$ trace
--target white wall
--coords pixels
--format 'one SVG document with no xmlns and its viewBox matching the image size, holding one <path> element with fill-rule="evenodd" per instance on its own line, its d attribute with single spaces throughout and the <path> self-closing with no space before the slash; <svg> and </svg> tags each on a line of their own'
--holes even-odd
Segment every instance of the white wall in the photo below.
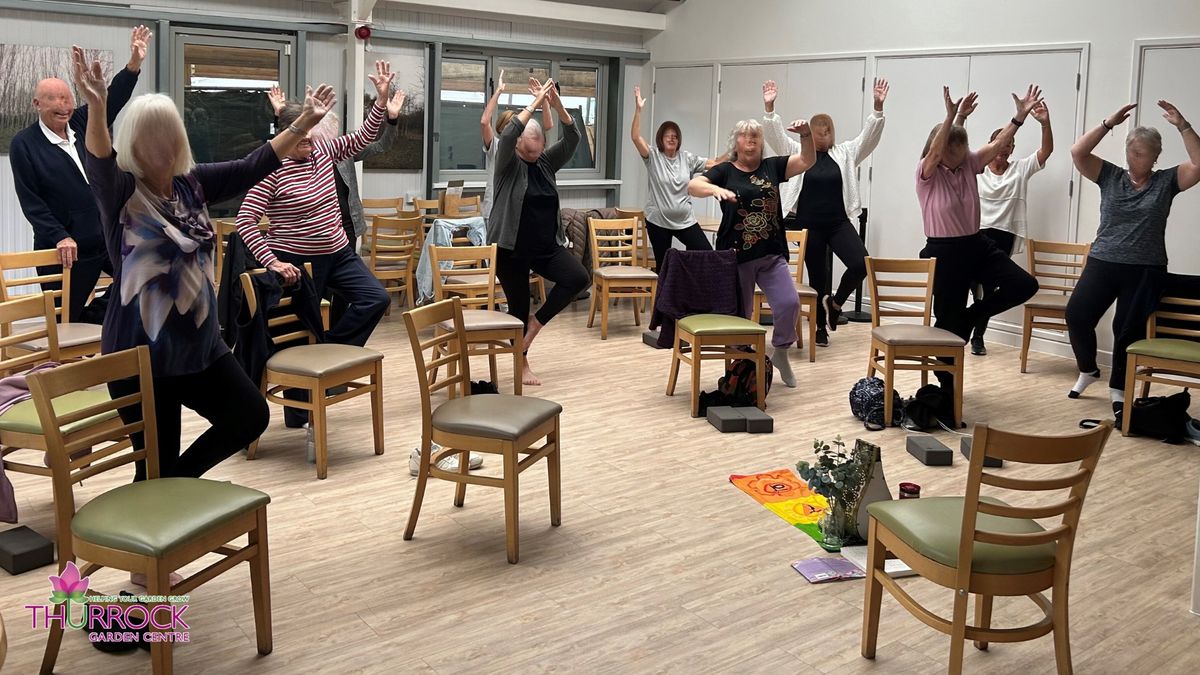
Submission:
<svg viewBox="0 0 1200 675">
<path fill-rule="evenodd" d="M 777 59 L 784 56 L 853 53 L 881 56 L 890 50 L 954 50 L 962 48 L 1079 42 L 1091 43 L 1084 111 L 1085 129 L 1130 100 L 1133 77 L 1133 46 L 1136 39 L 1200 35 L 1200 3 L 1195 0 L 1148 0 L 1139 4 L 1115 0 L 1012 0 L 1003 3 L 974 0 L 924 0 L 918 3 L 851 0 L 829 3 L 759 0 L 749 3 L 720 0 L 689 0 L 668 14 L 668 29 L 645 42 L 655 64 L 717 62 L 741 59 Z M 1083 180 L 1078 219 L 1078 240 L 1091 241 L 1098 223 L 1099 194 L 1094 185 Z M 1175 217 L 1168 226 L 1176 243 L 1185 238 L 1188 251 L 1200 247 L 1200 229 Z M 1119 164 L 1123 159 L 1123 134 L 1112 134 L 1099 147 L 1096 153 Z M 1178 197 L 1175 211 L 1194 212 L 1189 201 L 1200 200 L 1200 190 Z M 1181 93 L 1195 89 L 1195 73 L 1179 72 L 1177 88 Z M 1180 145 L 1175 131 L 1164 128 L 1164 146 Z M 1065 156 L 1073 139 L 1057 138 L 1057 151 Z M 1042 348 L 1066 354 L 1064 344 L 1042 343 Z M 1143 114 L 1144 123 L 1163 125 L 1156 115 Z M 1184 110 L 1184 114 L 1200 121 L 1200 110 Z M 930 82 L 931 96 L 938 97 L 937 82 Z M 1102 329 L 1102 349 L 1108 346 L 1108 337 Z M 890 126 L 887 134 L 907 132 Z M 894 188 L 913 191 L 908 184 Z M 928 127 L 911 132 L 926 134 Z M 889 251 L 872 251 L 887 256 Z"/>
</svg>

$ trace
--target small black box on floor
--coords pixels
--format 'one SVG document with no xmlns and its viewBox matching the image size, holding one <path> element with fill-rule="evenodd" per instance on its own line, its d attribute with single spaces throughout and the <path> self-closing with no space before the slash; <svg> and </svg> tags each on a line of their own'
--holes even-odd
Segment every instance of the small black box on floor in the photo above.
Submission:
<svg viewBox="0 0 1200 675">
<path fill-rule="evenodd" d="M 960 451 L 963 456 L 969 460 L 973 441 L 973 436 L 962 436 L 960 439 Z M 1003 460 L 999 458 L 985 456 L 983 464 L 985 468 L 1002 468 L 1004 464 Z"/>
<path fill-rule="evenodd" d="M 0 533 L 0 566 L 11 574 L 16 575 L 54 562 L 54 543 L 27 527 L 21 526 Z"/>
<path fill-rule="evenodd" d="M 925 465 L 930 466 L 948 466 L 952 464 L 952 452 L 949 448 L 932 436 L 928 435 L 909 435 L 906 440 L 907 451 Z"/>
<path fill-rule="evenodd" d="M 739 408 L 735 408 L 727 406 L 711 406 L 707 408 L 707 419 L 709 423 L 722 433 L 737 432 L 746 431 L 747 420 L 745 416 L 741 413 Z"/>
<path fill-rule="evenodd" d="M 659 335 L 659 330 L 650 331 L 652 330 L 645 330 L 642 335 L 642 340 L 645 345 L 658 349 L 666 349 L 666 347 L 659 347 L 658 343 Z"/>
<path fill-rule="evenodd" d="M 733 409 L 740 413 L 745 419 L 746 431 L 749 433 L 773 433 L 773 418 L 756 407 L 738 407 Z"/>
</svg>

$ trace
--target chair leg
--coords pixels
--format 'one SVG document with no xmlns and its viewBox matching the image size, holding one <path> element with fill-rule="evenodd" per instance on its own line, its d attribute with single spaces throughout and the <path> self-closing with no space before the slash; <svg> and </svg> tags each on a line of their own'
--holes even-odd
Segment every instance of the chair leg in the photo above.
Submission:
<svg viewBox="0 0 1200 675">
<path fill-rule="evenodd" d="M 666 396 L 673 396 L 674 392 L 681 360 L 681 337 L 677 328 L 673 345 L 671 363 L 666 390 Z"/>
<path fill-rule="evenodd" d="M 384 442 L 383 417 L 383 394 L 382 359 L 375 364 L 375 371 L 370 380 L 373 389 L 371 396 L 374 449 L 376 455 L 382 455 L 385 449 Z"/>
<path fill-rule="evenodd" d="M 252 460 L 255 458 L 258 445 L 261 438 L 261 435 L 255 438 L 247 447 L 247 451 L 246 460 Z M 260 390 L 265 399 L 268 387 L 268 383 L 266 373 L 264 373 L 260 382 Z"/>
<path fill-rule="evenodd" d="M 975 616 L 974 627 L 986 629 L 990 628 L 990 624 L 993 602 L 993 596 L 981 594 L 977 594 L 975 600 Z M 989 642 L 984 641 L 975 641 L 973 646 L 982 651 L 987 651 Z"/>
<path fill-rule="evenodd" d="M 1124 396 L 1125 400 L 1123 404 L 1121 432 L 1124 437 L 1129 435 L 1136 382 L 1136 374 L 1137 362 L 1136 355 L 1129 355 L 1125 379 Z"/>
<path fill-rule="evenodd" d="M 257 553 L 250 559 L 251 583 L 257 646 L 258 653 L 262 655 L 270 654 L 273 649 L 273 642 L 269 569 L 269 557 L 266 509 L 264 505 L 257 511 L 257 527 L 249 533 L 249 544 L 257 547 Z"/>
<path fill-rule="evenodd" d="M 756 341 L 754 361 L 756 368 L 756 386 L 757 390 L 756 401 L 756 406 L 761 410 L 765 410 L 766 380 L 766 351 L 765 338 L 761 337 Z"/>
<path fill-rule="evenodd" d="M 417 478 L 417 482 L 407 525 L 403 535 L 404 540 L 412 540 L 423 501 L 425 490 L 429 476 L 431 445 L 422 438 L 422 455 Z"/>
<path fill-rule="evenodd" d="M 503 464 L 504 503 L 506 531 L 506 545 L 507 559 L 510 564 L 516 564 L 519 559 L 519 520 L 518 471 L 515 447 L 505 449 Z"/>
<path fill-rule="evenodd" d="M 875 359 L 878 352 L 876 348 L 872 345 L 869 355 L 866 377 L 871 378 L 875 376 L 876 370 L 876 363 Z"/>
<path fill-rule="evenodd" d="M 1027 307 L 1024 312 L 1022 335 L 1022 344 L 1020 358 L 1020 372 L 1023 374 L 1027 372 L 1028 353 L 1030 348 L 1032 332 L 1032 324 L 1033 318 L 1030 311 Z"/>
<path fill-rule="evenodd" d="M 693 339 L 691 350 L 691 417 L 699 417 L 699 412 L 700 373 L 702 361 L 701 358 L 703 339 L 697 334 Z"/>
<path fill-rule="evenodd" d="M 547 441 L 554 443 L 554 451 L 547 455 L 547 468 L 549 483 L 551 526 L 559 526 L 561 522 L 561 442 L 559 418 L 555 417 L 554 431 Z"/>
<path fill-rule="evenodd" d="M 156 641 L 151 644 L 151 659 L 153 675 L 170 675 L 173 671 L 173 658 L 172 643 L 167 641 Z M 169 576 L 171 571 L 159 560 L 155 560 L 147 576 L 147 590 L 149 595 L 164 596 L 172 595 Z"/>
<path fill-rule="evenodd" d="M 591 329 L 594 325 L 594 319 L 597 307 L 600 284 L 598 280 L 594 280 L 589 300 L 589 314 L 587 327 Z"/>
<path fill-rule="evenodd" d="M 948 668 L 949 675 L 961 675 L 964 653 L 968 594 L 964 591 L 960 592 L 956 591 L 955 596 L 950 637 L 951 641 Z"/>
<path fill-rule="evenodd" d="M 893 415 L 893 398 L 891 394 L 894 389 L 894 365 L 891 354 L 886 354 L 887 359 L 884 364 L 884 416 L 883 423 L 885 427 L 891 426 Z"/>
<path fill-rule="evenodd" d="M 640 326 L 640 303 L 644 298 L 631 298 L 631 307 L 634 319 L 635 326 Z"/>
<path fill-rule="evenodd" d="M 607 340 L 608 321 L 610 302 L 610 293 L 609 284 L 602 284 L 601 313 L 601 332 L 602 340 Z"/>
<path fill-rule="evenodd" d="M 465 502 L 466 482 L 464 480 L 456 482 L 454 500 L 454 506 L 462 508 Z M 459 453 L 459 474 L 464 477 L 468 475 L 469 471 L 470 450 L 461 450 Z"/>
<path fill-rule="evenodd" d="M 864 595 L 863 626 L 860 650 L 863 657 L 869 659 L 875 658 L 883 586 L 876 575 L 884 571 L 886 551 L 882 543 L 877 536 L 877 521 L 870 517 L 868 531 L 868 557 L 867 574 Z"/>
<path fill-rule="evenodd" d="M 1151 382 L 1148 380 L 1144 380 L 1142 384 L 1141 390 L 1140 397 L 1145 398 L 1150 395 L 1151 386 Z"/>
<path fill-rule="evenodd" d="M 1068 596 L 1065 581 L 1061 589 L 1056 586 L 1052 591 L 1052 605 L 1053 633 L 1057 671 L 1058 675 L 1070 675 L 1073 671 L 1069 635 L 1068 604 Z"/>
<path fill-rule="evenodd" d="M 496 352 L 494 348 L 490 348 L 488 352 L 489 370 L 491 381 L 498 386 L 498 372 Z"/>
<path fill-rule="evenodd" d="M 522 395 L 522 382 L 523 364 L 524 356 L 521 348 L 523 335 L 522 329 L 516 330 L 512 339 L 513 361 L 514 395 Z"/>
<path fill-rule="evenodd" d="M 308 392 L 310 399 L 314 404 L 314 409 L 311 414 L 316 460 L 317 479 L 325 479 L 327 475 L 328 457 L 327 434 L 327 419 L 324 388 L 318 380 L 318 386 Z"/>
<path fill-rule="evenodd" d="M 962 412 L 965 369 L 965 348 L 956 359 L 956 363 L 954 373 L 955 377 L 954 396 L 954 420 L 956 427 L 961 427 L 963 420 L 963 416 Z"/>
</svg>

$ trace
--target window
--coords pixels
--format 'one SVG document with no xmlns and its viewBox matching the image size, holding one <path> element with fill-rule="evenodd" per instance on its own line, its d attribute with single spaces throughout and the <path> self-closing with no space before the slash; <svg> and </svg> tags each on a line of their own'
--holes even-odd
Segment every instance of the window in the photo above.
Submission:
<svg viewBox="0 0 1200 675">
<path fill-rule="evenodd" d="M 596 124 L 599 104 L 599 91 L 598 87 L 599 71 L 597 67 L 562 66 L 559 71 L 560 96 L 564 106 L 579 127 L 582 138 L 571 161 L 567 164 L 565 168 L 596 168 L 597 146 Z"/>
<path fill-rule="evenodd" d="M 441 74 L 440 111 L 441 141 L 439 145 L 440 167 L 444 170 L 485 170 L 485 163 L 480 134 L 479 122 L 487 99 L 486 61 L 446 59 L 442 61 Z"/>
</svg>

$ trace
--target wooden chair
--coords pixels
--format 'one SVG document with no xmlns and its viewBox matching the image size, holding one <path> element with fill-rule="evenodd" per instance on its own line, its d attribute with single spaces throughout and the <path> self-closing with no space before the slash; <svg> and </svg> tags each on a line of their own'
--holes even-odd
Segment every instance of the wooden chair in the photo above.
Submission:
<svg viewBox="0 0 1200 675">
<path fill-rule="evenodd" d="M 497 354 L 512 354 L 513 360 L 514 394 L 522 395 L 523 349 L 524 325 L 522 321 L 506 313 L 495 310 L 497 300 L 495 272 L 496 268 L 496 244 L 486 246 L 430 247 L 430 252 L 434 286 L 433 300 L 438 301 L 454 297 L 466 308 L 462 310 L 467 356 L 486 355 L 489 362 L 491 381 L 498 386 Z M 435 332 L 439 334 L 454 330 L 453 321 L 444 321 L 435 326 Z M 441 262 L 470 263 L 466 268 L 455 266 L 443 270 Z M 449 365 L 453 374 L 454 363 Z"/>
<path fill-rule="evenodd" d="M 482 198 L 479 194 L 470 197 L 446 195 L 444 199 L 444 205 L 443 212 L 445 218 L 457 218 L 482 217 Z"/>
<path fill-rule="evenodd" d="M 869 504 L 868 565 L 865 591 L 861 656 L 872 660 L 875 655 L 882 594 L 884 588 L 917 619 L 951 637 L 948 673 L 961 673 L 965 640 L 972 640 L 978 649 L 986 650 L 990 642 L 1019 642 L 1053 633 L 1058 674 L 1072 673 L 1068 618 L 1068 587 L 1074 542 L 1084 498 L 1104 446 L 1113 428 L 1107 421 L 1099 427 L 1079 434 L 1053 437 L 1032 436 L 975 426 L 965 497 L 924 497 L 917 499 L 882 501 Z M 952 618 L 942 618 L 921 605 L 885 572 L 885 558 L 891 553 L 926 579 L 955 592 Z M 995 596 L 1028 596 L 1044 614 L 1038 622 L 1016 628 L 992 628 L 990 619 Z M 1058 465 L 1068 472 L 1042 479 L 1016 478 L 983 471 L 985 458 L 1040 465 Z M 980 493 L 982 485 L 1019 492 L 1070 491 L 1058 502 L 1016 506 Z M 968 594 L 976 594 L 974 624 L 967 625 Z M 1034 519 L 1056 519 L 1055 525 L 1044 527 Z M 1044 597 L 1044 590 L 1051 589 L 1051 600 Z"/>
<path fill-rule="evenodd" d="M 651 270 L 657 270 L 657 262 L 654 257 L 652 248 L 649 243 L 645 217 L 643 209 L 625 208 L 616 208 L 617 219 L 624 219 L 633 218 L 637 220 L 638 229 L 635 244 L 637 253 L 636 260 L 634 264 Z"/>
<path fill-rule="evenodd" d="M 225 482 L 193 478 L 160 478 L 152 376 L 149 349 L 143 347 L 101 356 L 29 375 L 28 382 L 39 421 L 46 432 L 47 450 L 54 485 L 59 574 L 78 557 L 88 562 L 80 570 L 83 578 L 105 567 L 144 574 L 149 596 L 187 595 L 203 584 L 245 562 L 249 562 L 258 653 L 266 655 L 272 652 L 272 638 L 266 507 L 271 498 L 262 492 Z M 73 490 L 76 483 L 137 461 L 145 461 L 148 480 L 118 486 L 77 507 Z M 140 391 L 114 400 L 107 398 L 81 409 L 71 397 L 91 392 L 112 380 L 139 377 Z M 168 641 L 151 642 L 152 673 L 172 673 L 172 644 Z M 50 627 L 41 673 L 53 672 L 63 635 L 62 623 Z M 104 427 L 88 426 L 87 420 L 98 417 L 115 418 L 121 409 L 141 409 L 141 420 Z M 172 586 L 169 574 L 211 553 L 221 558 Z M 145 448 L 134 449 L 130 435 L 141 433 Z M 104 446 L 78 459 L 73 458 L 80 450 Z M 149 609 L 156 615 L 170 605 L 163 602 Z M 233 541 L 248 535 L 248 543 L 236 548 Z"/>
<path fill-rule="evenodd" d="M 404 197 L 394 197 L 390 198 L 363 198 L 361 201 L 365 217 L 381 216 L 394 217 L 398 215 L 402 208 L 404 203 Z"/>
<path fill-rule="evenodd" d="M 800 312 L 797 318 L 796 332 L 797 336 L 797 347 L 804 348 L 802 324 L 803 320 L 807 317 L 809 329 L 809 361 L 816 362 L 816 342 L 818 295 L 815 289 L 803 282 L 804 265 L 808 230 L 788 230 L 786 234 L 790 252 L 788 263 L 794 278 L 800 302 Z M 756 287 L 751 320 L 757 323 L 764 316 L 773 316 L 764 293 Z"/>
<path fill-rule="evenodd" d="M 371 394 L 372 423 L 375 455 L 384 454 L 383 417 L 382 353 L 358 346 L 316 342 L 316 338 L 301 322 L 292 306 L 292 297 L 284 297 L 268 321 L 272 343 L 277 346 L 302 341 L 308 343 L 279 349 L 267 360 L 262 377 L 261 388 L 268 402 L 309 411 L 313 434 L 318 480 L 327 477 L 328 455 L 327 436 L 328 430 L 327 407 L 364 394 Z M 264 268 L 243 273 L 240 277 L 250 316 L 254 316 L 259 308 L 252 277 L 264 273 Z M 282 395 L 285 390 L 294 388 L 307 391 L 307 400 L 286 399 Z M 258 439 L 248 447 L 247 459 L 254 459 L 258 444 Z M 341 393 L 330 393 L 333 388 L 344 389 Z"/>
<path fill-rule="evenodd" d="M 416 300 L 413 293 L 414 283 L 415 254 L 422 224 L 419 217 L 406 218 L 374 216 L 362 241 L 362 255 L 369 270 L 383 285 L 389 293 L 397 293 L 397 303 L 401 303 L 401 298 L 405 296 L 410 305 Z"/>
<path fill-rule="evenodd" d="M 757 400 L 756 404 L 759 409 L 765 409 L 765 369 L 766 327 L 741 317 L 716 314 L 695 314 L 676 321 L 674 346 L 666 392 L 666 396 L 673 396 L 681 361 L 691 366 L 691 417 L 699 417 L 700 373 L 703 360 L 719 360 L 727 364 L 736 359 L 748 359 L 755 363 Z"/>
<path fill-rule="evenodd" d="M 1135 342 L 1127 348 L 1127 364 L 1121 433 L 1128 437 L 1135 398 L 1135 385 L 1142 382 L 1141 397 L 1149 396 L 1151 383 L 1157 383 L 1186 388 L 1196 386 L 1196 379 L 1200 377 L 1200 300 L 1177 297 L 1165 297 L 1160 300 L 1158 308 L 1148 319 L 1147 338 Z M 1161 325 L 1160 320 L 1167 320 L 1169 325 Z"/>
<path fill-rule="evenodd" d="M 1024 306 L 1020 373 L 1026 373 L 1028 356 L 1033 328 L 1067 332 L 1067 326 L 1065 320 L 1067 303 L 1081 275 L 1092 244 L 1041 241 L 1032 239 L 1027 241 L 1028 270 L 1039 282 L 1039 291 Z"/>
<path fill-rule="evenodd" d="M 640 326 L 640 312 L 639 299 L 653 300 L 657 286 L 657 276 L 653 271 L 637 265 L 636 234 L 638 228 L 636 219 L 600 219 L 588 217 L 589 231 L 593 268 L 593 289 L 590 298 L 588 328 L 593 326 L 597 305 L 601 307 L 601 339 L 607 339 L 610 300 L 628 298 L 633 300 L 632 306 L 635 324 Z"/>
<path fill-rule="evenodd" d="M 421 460 L 412 508 L 403 538 L 412 540 L 428 481 L 432 477 L 456 483 L 454 505 L 462 507 L 467 483 L 503 489 L 508 563 L 516 564 L 519 558 L 518 476 L 544 458 L 549 480 L 551 524 L 557 527 L 561 521 L 560 455 L 560 404 L 538 398 L 498 394 L 470 395 L 470 375 L 461 302 L 457 297 L 405 312 L 404 316 L 416 367 L 422 414 Z M 468 474 L 469 456 L 471 450 L 502 455 L 501 475 L 497 477 Z M 431 398 L 434 391 L 459 387 L 461 394 L 433 408 Z M 441 460 L 455 453 L 459 454 L 459 473 L 439 469 Z M 421 334 L 429 328 L 447 322 L 455 327 L 449 332 L 436 331 L 431 339 L 422 340 Z M 434 383 L 431 374 L 440 367 L 457 364 L 449 376 Z M 432 456 L 431 443 L 441 444 L 442 450 Z M 533 445 L 542 438 L 546 439 L 539 448 Z"/>
<path fill-rule="evenodd" d="M 896 370 L 919 370 L 923 386 L 928 383 L 928 373 L 932 371 L 951 372 L 954 377 L 954 424 L 961 424 L 965 341 L 953 333 L 931 326 L 932 298 L 936 259 L 886 259 L 867 256 L 866 260 L 872 312 L 872 341 L 866 377 L 873 377 L 878 367 L 884 370 L 884 424 L 890 424 L 893 418 L 893 401 L 894 375 Z M 913 317 L 921 319 L 919 324 L 905 323 L 881 325 L 881 317 Z M 895 309 L 883 307 L 888 303 L 907 303 L 909 308 Z M 954 358 L 953 366 L 940 361 L 940 357 Z M 918 303 L 916 308 L 911 308 L 911 303 Z"/>
<path fill-rule="evenodd" d="M 58 306 L 55 311 L 60 359 L 72 360 L 100 354 L 101 325 L 89 323 L 71 323 L 69 313 L 62 310 L 71 292 L 71 268 L 61 268 L 59 273 L 42 275 L 35 269 L 40 266 L 59 266 L 58 252 L 54 249 L 12 253 L 0 253 L 0 303 L 22 297 L 42 295 L 41 283 L 60 283 L 60 288 L 50 292 Z M 22 342 L 9 343 L 8 350 L 27 352 L 44 351 L 48 348 L 45 338 Z M 16 328 L 8 324 L 0 324 L 0 336 L 10 335 Z M 10 272 L 19 272 L 31 275 L 23 277 L 10 276 Z"/>
</svg>

